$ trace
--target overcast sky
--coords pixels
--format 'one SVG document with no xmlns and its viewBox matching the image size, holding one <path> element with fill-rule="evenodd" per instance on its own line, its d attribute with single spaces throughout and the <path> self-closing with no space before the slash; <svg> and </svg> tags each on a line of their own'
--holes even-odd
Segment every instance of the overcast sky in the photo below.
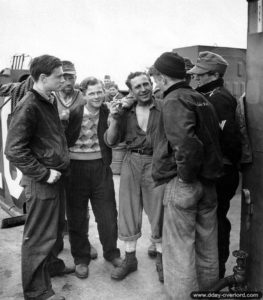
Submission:
<svg viewBox="0 0 263 300">
<path fill-rule="evenodd" d="M 247 22 L 247 0 L 74 0 L 0 0 L 0 70 L 11 65 L 12 55 L 25 53 L 33 57 L 43 54 L 49 54 L 57 56 L 62 59 L 72 60 L 75 64 L 78 74 L 78 83 L 86 76 L 94 75 L 102 79 L 108 73 L 122 88 L 129 71 L 143 70 L 151 65 L 162 52 L 171 50 L 175 48 L 197 45 L 220 46 L 246 48 Z"/>
</svg>

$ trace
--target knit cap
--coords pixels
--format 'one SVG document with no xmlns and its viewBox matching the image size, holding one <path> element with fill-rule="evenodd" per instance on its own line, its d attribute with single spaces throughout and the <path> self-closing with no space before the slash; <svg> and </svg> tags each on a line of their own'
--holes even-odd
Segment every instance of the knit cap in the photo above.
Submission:
<svg viewBox="0 0 263 300">
<path fill-rule="evenodd" d="M 154 66 L 160 73 L 168 76 L 172 78 L 177 78 L 181 79 L 185 77 L 186 73 L 185 68 L 185 62 L 183 57 L 174 52 L 165 52 L 155 61 Z"/>
</svg>

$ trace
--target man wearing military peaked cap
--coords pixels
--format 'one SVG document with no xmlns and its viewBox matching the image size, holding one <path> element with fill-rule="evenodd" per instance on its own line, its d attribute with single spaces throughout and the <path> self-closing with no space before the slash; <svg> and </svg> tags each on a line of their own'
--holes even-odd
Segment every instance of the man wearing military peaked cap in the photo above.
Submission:
<svg viewBox="0 0 263 300">
<path fill-rule="evenodd" d="M 221 56 L 215 53 L 209 51 L 199 52 L 199 56 L 196 63 L 194 67 L 190 69 L 187 73 L 190 74 L 203 74 L 209 72 L 217 72 L 221 75 L 224 75 L 228 65 L 227 61 Z"/>
<path fill-rule="evenodd" d="M 218 240 L 219 262 L 219 277 L 223 279 L 225 272 L 225 265 L 229 256 L 229 243 L 231 226 L 230 222 L 227 218 L 227 214 L 230 206 L 230 201 L 235 194 L 239 181 L 239 175 L 237 165 L 241 156 L 241 141 L 239 128 L 235 118 L 237 104 L 236 100 L 224 86 L 224 81 L 223 77 L 226 71 L 228 64 L 224 58 L 218 54 L 209 51 L 199 52 L 199 56 L 195 65 L 188 73 L 192 74 L 198 85 L 196 90 L 206 96 L 209 102 L 213 104 L 219 120 L 222 129 L 221 133 L 220 144 L 223 155 L 224 169 L 223 175 L 217 180 L 216 189 L 217 190 L 218 202 L 217 214 L 218 218 Z"/>
</svg>

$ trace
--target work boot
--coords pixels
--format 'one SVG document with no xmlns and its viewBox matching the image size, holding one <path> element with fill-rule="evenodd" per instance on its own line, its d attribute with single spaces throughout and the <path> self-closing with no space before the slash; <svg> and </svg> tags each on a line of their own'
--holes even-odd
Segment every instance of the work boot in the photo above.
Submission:
<svg viewBox="0 0 263 300">
<path fill-rule="evenodd" d="M 77 277 L 83 279 L 83 278 L 87 278 L 89 274 L 89 268 L 87 264 L 77 264 L 75 268 L 75 273 Z"/>
<path fill-rule="evenodd" d="M 97 251 L 94 246 L 90 243 L 90 258 L 94 260 L 95 259 L 99 256 L 98 255 Z"/>
<path fill-rule="evenodd" d="M 148 248 L 148 256 L 152 258 L 155 258 L 157 254 L 156 247 L 155 243 L 152 243 Z"/>
<path fill-rule="evenodd" d="M 158 252 L 157 252 L 156 263 L 156 269 L 158 274 L 159 280 L 159 281 L 163 283 L 164 281 L 163 269 L 162 258 L 162 253 Z"/>
<path fill-rule="evenodd" d="M 117 280 L 121 280 L 125 278 L 126 276 L 132 272 L 136 271 L 137 269 L 138 262 L 136 257 L 135 254 L 136 252 L 134 251 L 132 252 L 126 252 L 125 257 L 125 258 L 122 263 L 121 266 L 115 268 L 111 274 L 111 278 Z"/>
</svg>

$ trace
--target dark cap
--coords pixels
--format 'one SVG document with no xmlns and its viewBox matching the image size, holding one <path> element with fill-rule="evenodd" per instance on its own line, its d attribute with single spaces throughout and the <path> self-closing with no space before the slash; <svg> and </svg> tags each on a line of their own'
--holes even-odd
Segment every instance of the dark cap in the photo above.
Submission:
<svg viewBox="0 0 263 300">
<path fill-rule="evenodd" d="M 165 52 L 158 58 L 157 59 L 154 64 L 155 69 L 160 72 L 160 73 L 168 76 L 172 78 L 177 78 L 181 79 L 185 77 L 186 73 L 185 68 L 185 63 L 184 58 L 177 54 L 178 53 L 170 52 Z"/>
<path fill-rule="evenodd" d="M 73 63 L 69 61 L 62 61 L 62 65 L 63 73 L 65 74 L 69 74 L 76 75 L 76 72 L 75 67 Z"/>
<path fill-rule="evenodd" d="M 209 72 L 217 72 L 222 75 L 224 75 L 228 65 L 227 61 L 221 56 L 215 53 L 209 51 L 199 52 L 199 56 L 196 63 L 194 67 L 187 72 L 187 73 L 192 74 L 201 74 L 199 75 Z"/>
</svg>

